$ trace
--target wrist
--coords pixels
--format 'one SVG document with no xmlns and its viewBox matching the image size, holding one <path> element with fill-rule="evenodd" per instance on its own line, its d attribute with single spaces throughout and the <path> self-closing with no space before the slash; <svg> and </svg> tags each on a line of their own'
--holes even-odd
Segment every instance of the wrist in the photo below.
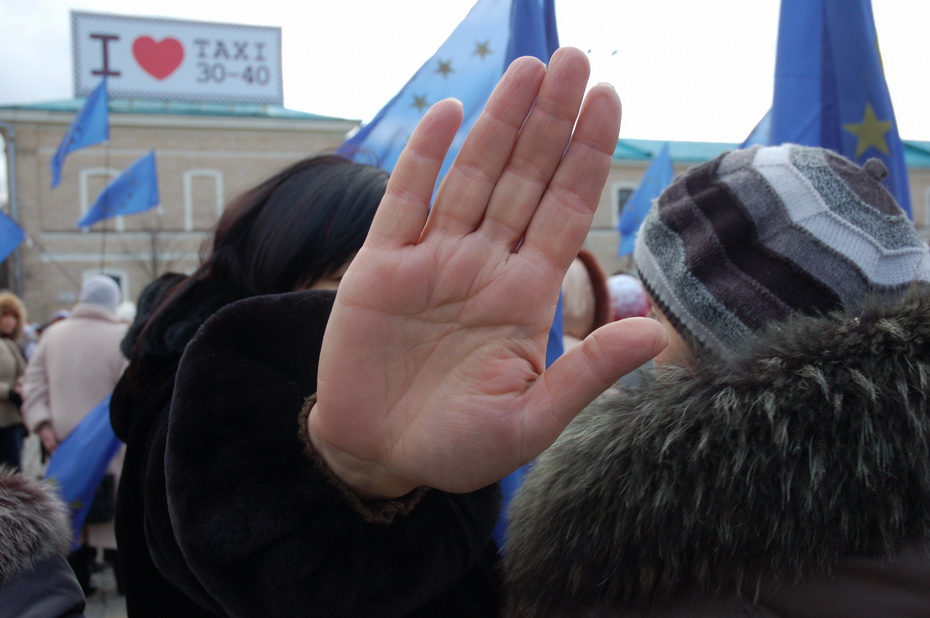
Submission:
<svg viewBox="0 0 930 618">
<path fill-rule="evenodd" d="M 410 483 L 393 475 L 380 463 L 356 457 L 335 446 L 323 437 L 319 425 L 318 404 L 314 404 L 310 411 L 307 424 L 308 440 L 316 453 L 329 469 L 333 476 L 362 501 L 367 502 L 394 500 L 402 497 L 417 489 L 418 485 Z"/>
</svg>

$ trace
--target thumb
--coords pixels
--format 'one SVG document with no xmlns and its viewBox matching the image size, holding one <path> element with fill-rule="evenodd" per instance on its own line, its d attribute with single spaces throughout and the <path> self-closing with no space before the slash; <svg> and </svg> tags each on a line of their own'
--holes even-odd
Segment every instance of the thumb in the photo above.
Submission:
<svg viewBox="0 0 930 618">
<path fill-rule="evenodd" d="M 538 438 L 547 440 L 540 452 L 549 446 L 578 413 L 623 376 L 644 364 L 664 349 L 669 341 L 669 334 L 662 325 L 652 318 L 630 318 L 607 324 L 588 336 L 578 345 L 571 348 L 545 371 L 534 387 L 535 391 L 528 410 L 547 410 L 550 414 L 537 414 L 527 422 Z"/>
</svg>

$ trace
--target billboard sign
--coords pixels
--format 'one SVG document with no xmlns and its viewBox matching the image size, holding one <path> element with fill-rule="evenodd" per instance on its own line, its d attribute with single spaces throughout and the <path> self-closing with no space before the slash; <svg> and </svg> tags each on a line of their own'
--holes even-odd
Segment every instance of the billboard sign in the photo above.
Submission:
<svg viewBox="0 0 930 618">
<path fill-rule="evenodd" d="M 71 11 L 75 97 L 88 95 L 106 76 L 110 98 L 141 99 L 198 102 L 272 104 L 281 105 L 283 101 L 283 86 L 281 66 L 281 28 L 79 12 Z"/>
</svg>

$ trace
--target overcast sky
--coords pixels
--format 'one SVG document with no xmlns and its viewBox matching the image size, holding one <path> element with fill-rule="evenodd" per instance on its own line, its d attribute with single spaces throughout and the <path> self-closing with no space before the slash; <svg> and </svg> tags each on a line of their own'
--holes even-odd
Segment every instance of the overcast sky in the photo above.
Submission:
<svg viewBox="0 0 930 618">
<path fill-rule="evenodd" d="M 70 20 L 71 10 L 282 27 L 285 107 L 301 111 L 362 120 L 370 119 L 435 51 L 465 16 L 475 0 L 226 0 L 222 3 L 197 0 L 0 0 L 0 105 L 68 99 L 73 96 Z M 609 81 L 618 89 L 624 106 L 621 136 L 630 138 L 740 142 L 771 105 L 779 0 L 555 0 L 561 43 L 590 51 L 594 81 Z M 930 35 L 930 3 L 925 0 L 872 0 L 887 78 L 902 139 L 930 140 Z"/>
</svg>

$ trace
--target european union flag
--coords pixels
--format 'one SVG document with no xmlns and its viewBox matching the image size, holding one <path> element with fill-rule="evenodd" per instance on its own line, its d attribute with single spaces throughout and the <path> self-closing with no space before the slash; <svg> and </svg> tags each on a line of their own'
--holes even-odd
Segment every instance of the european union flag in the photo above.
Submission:
<svg viewBox="0 0 930 618">
<path fill-rule="evenodd" d="M 22 242 L 26 236 L 24 230 L 12 219 L 4 213 L 0 211 L 0 262 L 6 259 Z"/>
<path fill-rule="evenodd" d="M 109 139 L 108 108 L 108 97 L 106 85 L 106 77 L 101 83 L 88 97 L 72 123 L 51 160 L 52 181 L 51 189 L 60 183 L 61 168 L 68 153 Z"/>
<path fill-rule="evenodd" d="M 463 103 L 464 119 L 440 172 L 440 179 L 448 169 L 498 81 L 512 60 L 519 56 L 532 55 L 546 62 L 558 46 L 554 13 L 554 0 L 478 0 L 466 17 L 434 55 L 423 65 L 394 98 L 383 107 L 371 122 L 365 125 L 339 148 L 339 153 L 358 162 L 375 165 L 390 172 L 414 128 L 431 105 L 445 98 L 454 97 Z"/>
<path fill-rule="evenodd" d="M 112 430 L 109 415 L 111 395 L 107 395 L 101 402 L 85 415 L 77 425 L 62 441 L 51 457 L 45 477 L 55 483 L 62 498 L 70 508 L 73 530 L 74 547 L 78 546 L 87 513 L 97 488 L 104 476 L 109 464 L 122 444 Z"/>
<path fill-rule="evenodd" d="M 882 159 L 890 173 L 884 183 L 907 214 L 912 213 L 903 146 L 898 133 L 890 96 L 884 77 L 870 0 L 782 0 L 780 17 L 770 140 L 771 145 L 787 142 L 829 148 L 861 164 L 873 157 Z"/>
<path fill-rule="evenodd" d="M 76 224 L 80 227 L 88 227 L 97 222 L 108 218 L 143 212 L 157 205 L 159 201 L 156 166 L 154 151 L 151 151 L 134 163 L 104 189 L 93 206 L 89 210 Z"/>
<path fill-rule="evenodd" d="M 338 153 L 357 162 L 371 164 L 391 172 L 410 135 L 430 105 L 452 96 L 462 102 L 464 110 L 463 122 L 448 152 L 440 172 L 440 180 L 447 171 L 501 76 L 512 61 L 520 56 L 535 56 L 547 64 L 553 52 L 559 47 L 553 0 L 478 0 L 466 17 L 438 50 L 372 120 L 340 146 Z M 557 314 L 557 322 L 550 337 L 547 353 L 547 365 L 562 354 L 561 314 Z"/>
<path fill-rule="evenodd" d="M 639 185 L 624 205 L 618 226 L 621 236 L 618 252 L 619 257 L 633 253 L 637 233 L 643 221 L 651 208 L 653 202 L 659 195 L 671 182 L 674 175 L 673 166 L 669 152 L 669 146 L 666 142 L 658 154 L 648 167 Z"/>
</svg>

